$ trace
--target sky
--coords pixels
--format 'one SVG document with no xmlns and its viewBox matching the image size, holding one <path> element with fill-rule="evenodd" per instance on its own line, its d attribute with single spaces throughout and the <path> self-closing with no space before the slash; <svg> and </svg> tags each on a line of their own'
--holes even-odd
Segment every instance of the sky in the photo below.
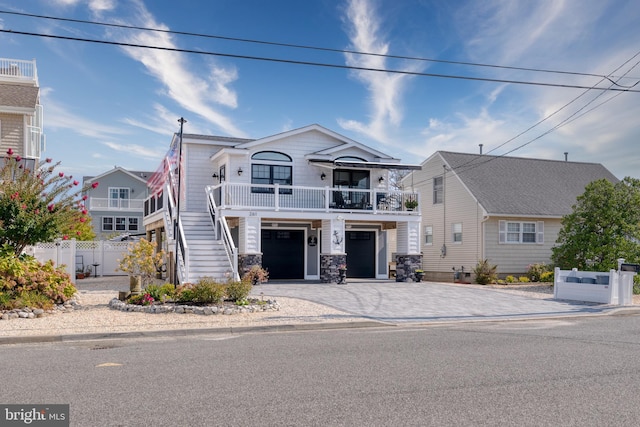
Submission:
<svg viewBox="0 0 640 427">
<path fill-rule="evenodd" d="M 36 60 L 44 112 L 45 156 L 62 162 L 61 169 L 77 175 L 98 175 L 118 166 L 126 169 L 154 171 L 168 149 L 172 134 L 179 131 L 178 118 L 185 117 L 183 133 L 260 138 L 315 123 L 411 164 L 421 163 L 438 150 L 478 153 L 480 143 L 485 154 L 565 160 L 601 163 L 619 178 L 640 178 L 640 3 L 635 0 L 453 0 L 213 0 L 209 1 L 129 0 L 0 0 L 0 58 Z M 103 25 L 26 16 L 15 13 L 111 24 Z M 105 41 L 110 44 L 47 37 L 43 35 Z M 126 46 L 122 44 L 161 47 L 165 49 Z"/>
</svg>

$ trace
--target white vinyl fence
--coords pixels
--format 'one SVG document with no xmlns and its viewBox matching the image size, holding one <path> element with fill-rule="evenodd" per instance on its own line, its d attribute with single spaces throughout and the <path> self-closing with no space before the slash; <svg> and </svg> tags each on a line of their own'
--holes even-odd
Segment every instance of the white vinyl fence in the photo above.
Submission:
<svg viewBox="0 0 640 427">
<path fill-rule="evenodd" d="M 91 277 L 97 276 L 126 275 L 126 273 L 117 270 L 119 262 L 128 252 L 128 247 L 131 242 L 93 241 L 79 241 L 73 240 L 62 240 L 50 243 L 42 243 L 27 248 L 26 252 L 42 262 L 52 260 L 56 266 L 63 265 L 75 284 L 75 273 L 80 270 L 84 272 L 91 271 Z"/>
</svg>

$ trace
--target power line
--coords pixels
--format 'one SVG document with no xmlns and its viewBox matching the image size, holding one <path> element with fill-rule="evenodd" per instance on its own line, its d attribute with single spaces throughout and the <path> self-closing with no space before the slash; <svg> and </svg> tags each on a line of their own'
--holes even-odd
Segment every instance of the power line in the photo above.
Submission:
<svg viewBox="0 0 640 427">
<path fill-rule="evenodd" d="M 598 77 L 606 79 L 615 85 L 624 88 L 629 88 L 614 81 L 608 76 L 598 74 L 536 68 L 531 68 L 490 64 L 459 61 L 437 59 L 421 57 L 408 56 L 384 54 L 343 49 L 338 49 L 318 46 L 304 45 L 234 37 L 216 35 L 138 26 L 68 18 L 57 17 L 19 12 L 0 10 L 0 14 L 8 14 L 27 17 L 85 24 L 118 28 L 158 32 L 162 33 L 206 38 L 283 47 L 341 53 L 371 56 L 395 59 L 448 64 L 491 68 L 511 70 L 558 74 L 592 77 Z"/>
<path fill-rule="evenodd" d="M 403 70 L 385 69 L 306 61 L 268 57 L 245 55 L 177 48 L 146 45 L 112 41 L 47 34 L 39 33 L 0 29 L 1 33 L 6 33 L 41 37 L 64 40 L 77 41 L 117 46 L 159 50 L 183 53 L 187 53 L 251 60 L 330 68 L 398 74 L 427 77 L 444 78 L 474 81 L 482 81 L 498 83 L 515 84 L 574 89 L 589 89 L 605 91 L 640 92 L 640 90 L 636 90 L 624 88 L 603 88 L 570 84 L 552 83 L 479 77 L 448 74 L 419 72 Z"/>
</svg>

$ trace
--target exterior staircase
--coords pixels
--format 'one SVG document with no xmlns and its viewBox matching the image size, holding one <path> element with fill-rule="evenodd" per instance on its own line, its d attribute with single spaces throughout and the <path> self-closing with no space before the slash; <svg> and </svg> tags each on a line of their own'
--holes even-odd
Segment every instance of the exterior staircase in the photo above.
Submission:
<svg viewBox="0 0 640 427">
<path fill-rule="evenodd" d="M 228 258 L 222 241 L 216 238 L 209 214 L 205 212 L 180 212 L 180 219 L 182 223 L 185 236 L 186 243 L 189 250 L 187 261 L 189 266 L 188 275 L 181 283 L 194 283 L 203 277 L 210 277 L 217 281 L 224 282 L 228 280 L 232 267 Z"/>
</svg>

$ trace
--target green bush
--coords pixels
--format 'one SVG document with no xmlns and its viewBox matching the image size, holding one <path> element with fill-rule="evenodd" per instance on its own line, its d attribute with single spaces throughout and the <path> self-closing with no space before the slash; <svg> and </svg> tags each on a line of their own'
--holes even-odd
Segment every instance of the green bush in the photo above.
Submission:
<svg viewBox="0 0 640 427">
<path fill-rule="evenodd" d="M 473 270 L 475 277 L 476 283 L 484 285 L 495 282 L 497 279 L 497 266 L 489 263 L 488 259 L 479 261 Z"/>
<path fill-rule="evenodd" d="M 226 285 L 220 284 L 211 278 L 205 277 L 199 280 L 193 287 L 192 291 L 193 295 L 193 301 L 202 304 L 218 304 L 222 302 L 226 295 Z"/>
<path fill-rule="evenodd" d="M 516 278 L 512 275 L 510 275 L 505 278 L 506 283 L 514 283 L 516 282 Z"/>
<path fill-rule="evenodd" d="M 0 295 L 0 309 L 8 309 L 28 307 L 41 308 L 49 308 L 58 303 L 63 303 L 73 296 L 77 291 L 71 280 L 70 276 L 60 267 L 54 267 L 52 260 L 42 264 L 33 257 L 25 255 L 16 256 L 11 249 L 5 246 L 0 251 Z"/>
<path fill-rule="evenodd" d="M 543 273 L 542 273 L 540 277 L 540 281 L 543 282 L 547 283 L 550 282 L 554 282 L 554 272 L 552 271 L 547 271 Z"/>
<path fill-rule="evenodd" d="M 190 302 L 194 300 L 194 296 L 193 289 L 194 285 L 190 283 L 187 283 L 180 285 L 176 288 L 175 293 L 175 298 L 177 302 Z"/>
<path fill-rule="evenodd" d="M 159 301 L 163 302 L 169 299 L 173 299 L 176 292 L 172 284 L 167 283 L 162 285 L 149 285 L 145 287 L 145 292 L 149 294 L 155 301 Z"/>
<path fill-rule="evenodd" d="M 233 281 L 228 283 L 226 287 L 226 295 L 229 300 L 234 301 L 241 301 L 247 298 L 252 288 L 252 283 L 246 279 L 241 281 Z"/>
<path fill-rule="evenodd" d="M 522 283 L 526 283 L 530 282 L 530 281 L 529 277 L 525 276 L 520 276 L 518 279 L 519 282 Z"/>
<path fill-rule="evenodd" d="M 540 282 L 543 274 L 551 271 L 551 266 L 543 263 L 536 263 L 528 266 L 527 273 L 526 272 L 529 281 L 534 282 Z"/>
</svg>

